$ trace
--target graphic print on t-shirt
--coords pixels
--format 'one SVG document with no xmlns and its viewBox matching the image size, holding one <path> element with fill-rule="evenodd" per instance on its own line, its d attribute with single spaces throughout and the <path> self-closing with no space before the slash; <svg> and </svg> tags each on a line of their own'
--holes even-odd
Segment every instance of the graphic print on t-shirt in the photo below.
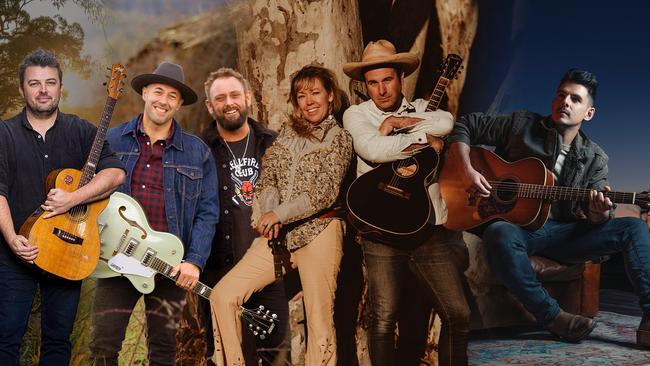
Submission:
<svg viewBox="0 0 650 366">
<path fill-rule="evenodd" d="M 253 194 L 256 181 L 259 176 L 259 162 L 253 157 L 234 158 L 229 162 L 232 180 L 235 188 L 235 193 L 232 198 L 234 203 L 238 205 L 242 203 L 248 206 L 252 206 Z"/>
</svg>

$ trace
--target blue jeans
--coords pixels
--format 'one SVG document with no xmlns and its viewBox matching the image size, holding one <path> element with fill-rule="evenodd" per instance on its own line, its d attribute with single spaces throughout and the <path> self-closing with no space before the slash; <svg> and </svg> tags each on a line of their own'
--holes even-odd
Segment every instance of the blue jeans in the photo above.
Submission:
<svg viewBox="0 0 650 366">
<path fill-rule="evenodd" d="M 40 288 L 41 302 L 41 336 L 40 365 L 68 365 L 71 358 L 71 348 L 70 335 L 72 331 L 80 295 L 81 281 L 70 281 L 38 273 L 20 265 L 0 263 L 0 319 L 0 365 L 19 365 L 19 348 L 28 323 L 30 313 L 37 288 Z"/>
<path fill-rule="evenodd" d="M 413 249 L 400 249 L 363 239 L 361 240 L 368 277 L 370 308 L 369 341 L 369 353 L 373 366 L 390 365 L 397 365 L 395 346 L 395 330 L 399 315 L 399 305 L 403 295 L 404 283 L 414 277 L 420 293 L 428 297 L 441 319 L 442 324 L 439 342 L 439 365 L 467 365 L 467 340 L 469 328 L 470 311 L 464 295 L 461 279 L 461 272 L 452 259 L 451 245 L 462 240 L 460 233 L 448 231 L 442 227 L 436 227 L 433 236 L 423 244 Z"/>
<path fill-rule="evenodd" d="M 561 222 L 549 219 L 543 227 L 535 231 L 529 231 L 507 222 L 497 222 L 488 226 L 483 234 L 483 241 L 487 247 L 488 260 L 493 273 L 536 318 L 541 325 L 548 325 L 560 312 L 559 304 L 543 289 L 527 257 L 538 254 L 563 263 L 573 264 L 598 259 L 604 256 L 620 252 L 623 254 L 627 273 L 640 300 L 641 308 L 645 314 L 650 314 L 650 234 L 646 223 L 636 218 L 625 217 L 612 219 L 598 225 L 592 225 L 586 220 L 571 222 Z"/>
</svg>

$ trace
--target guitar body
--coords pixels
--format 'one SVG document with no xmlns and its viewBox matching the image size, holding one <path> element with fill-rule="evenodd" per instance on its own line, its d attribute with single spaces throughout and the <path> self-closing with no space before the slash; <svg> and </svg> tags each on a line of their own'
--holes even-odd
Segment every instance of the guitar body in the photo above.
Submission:
<svg viewBox="0 0 650 366">
<path fill-rule="evenodd" d="M 116 191 L 111 196 L 107 207 L 97 220 L 101 229 L 99 234 L 101 243 L 100 260 L 92 276 L 96 278 L 106 278 L 122 275 L 129 279 L 135 288 L 143 294 L 151 293 L 155 287 L 154 275 L 160 271 L 154 269 L 163 262 L 172 267 L 181 263 L 184 253 L 183 243 L 173 234 L 156 231 L 149 226 L 143 210 L 138 202 L 130 196 Z"/>
<path fill-rule="evenodd" d="M 39 208 L 30 216 L 21 227 L 19 233 L 27 238 L 34 245 L 38 247 L 39 251 L 34 263 L 40 269 L 60 277 L 71 280 L 82 280 L 91 274 L 98 261 L 100 248 L 98 230 L 97 219 L 108 203 L 108 198 L 88 204 L 78 206 L 63 214 L 46 219 L 42 217 L 49 212 Z M 46 180 L 46 192 L 53 188 L 58 188 L 70 192 L 75 190 L 78 186 L 82 172 L 74 169 L 63 169 L 50 172 Z"/>
<path fill-rule="evenodd" d="M 462 171 L 462 167 L 451 161 L 446 161 L 441 171 L 439 179 L 441 195 L 448 209 L 448 218 L 445 227 L 454 230 L 466 230 L 497 219 L 505 220 L 530 230 L 535 230 L 544 225 L 550 210 L 550 202 L 536 198 L 524 198 L 518 196 L 520 188 L 514 190 L 501 188 L 494 189 L 490 196 L 486 198 L 468 194 L 465 189 L 458 173 Z M 472 147 L 470 151 L 471 165 L 489 181 L 547 186 L 553 186 L 554 182 L 551 172 L 547 170 L 541 160 L 534 158 L 528 158 L 509 163 L 499 157 L 491 151 L 480 147 Z"/>
<path fill-rule="evenodd" d="M 415 235 L 425 227 L 432 210 L 427 188 L 437 168 L 439 159 L 437 153 L 431 148 L 427 148 L 410 158 L 380 165 L 374 169 L 358 177 L 351 185 L 348 190 L 346 200 L 354 225 L 361 231 L 375 231 L 391 236 L 401 236 L 405 237 Z"/>
</svg>

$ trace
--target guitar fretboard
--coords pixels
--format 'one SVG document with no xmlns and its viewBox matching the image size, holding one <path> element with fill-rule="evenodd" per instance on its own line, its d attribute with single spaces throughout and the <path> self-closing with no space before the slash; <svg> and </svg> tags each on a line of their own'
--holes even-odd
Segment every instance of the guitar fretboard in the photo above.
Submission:
<svg viewBox="0 0 650 366">
<path fill-rule="evenodd" d="M 153 269 L 157 272 L 174 281 L 176 281 L 175 277 L 170 275 L 173 268 L 174 267 L 159 258 L 155 257 L 150 260 L 149 267 Z M 193 292 L 202 297 L 209 300 L 212 291 L 211 287 L 208 286 L 198 281 L 195 287 L 194 286 Z"/>
<path fill-rule="evenodd" d="M 555 186 L 548 186 L 533 184 L 511 182 L 509 181 L 489 181 L 494 190 L 501 192 L 516 192 L 518 197 L 556 201 L 560 200 L 565 201 L 587 201 L 591 190 L 582 188 Z M 612 201 L 616 203 L 636 204 L 636 199 L 637 193 L 633 192 L 630 193 L 626 192 L 602 191 L 603 195 L 607 197 Z"/>
<path fill-rule="evenodd" d="M 79 183 L 78 188 L 82 187 L 92 179 L 95 173 L 97 164 L 101 155 L 102 150 L 106 134 L 117 100 L 108 96 L 93 143 L 89 156 L 86 163 L 83 168 L 82 176 Z"/>
<path fill-rule="evenodd" d="M 435 86 L 428 104 L 426 110 L 428 112 L 437 110 L 444 96 L 446 88 L 450 80 L 442 76 L 440 76 Z"/>
</svg>

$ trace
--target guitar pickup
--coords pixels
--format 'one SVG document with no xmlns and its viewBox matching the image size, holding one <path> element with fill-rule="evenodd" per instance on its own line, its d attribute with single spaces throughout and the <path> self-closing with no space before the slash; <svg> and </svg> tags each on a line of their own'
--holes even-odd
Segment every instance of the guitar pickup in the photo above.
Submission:
<svg viewBox="0 0 650 366">
<path fill-rule="evenodd" d="M 401 198 L 404 199 L 409 200 L 412 194 L 401 189 L 385 183 L 383 182 L 379 182 L 378 187 L 381 190 L 385 192 Z"/>
<path fill-rule="evenodd" d="M 58 228 L 54 228 L 53 230 L 53 234 L 60 239 L 68 243 L 77 245 L 81 245 L 83 242 L 83 238 L 77 236 L 66 231 L 62 230 Z"/>
<path fill-rule="evenodd" d="M 145 253 L 142 258 L 141 263 L 147 267 L 151 267 L 152 262 L 155 257 L 156 259 L 157 252 L 149 247 Z"/>
</svg>

